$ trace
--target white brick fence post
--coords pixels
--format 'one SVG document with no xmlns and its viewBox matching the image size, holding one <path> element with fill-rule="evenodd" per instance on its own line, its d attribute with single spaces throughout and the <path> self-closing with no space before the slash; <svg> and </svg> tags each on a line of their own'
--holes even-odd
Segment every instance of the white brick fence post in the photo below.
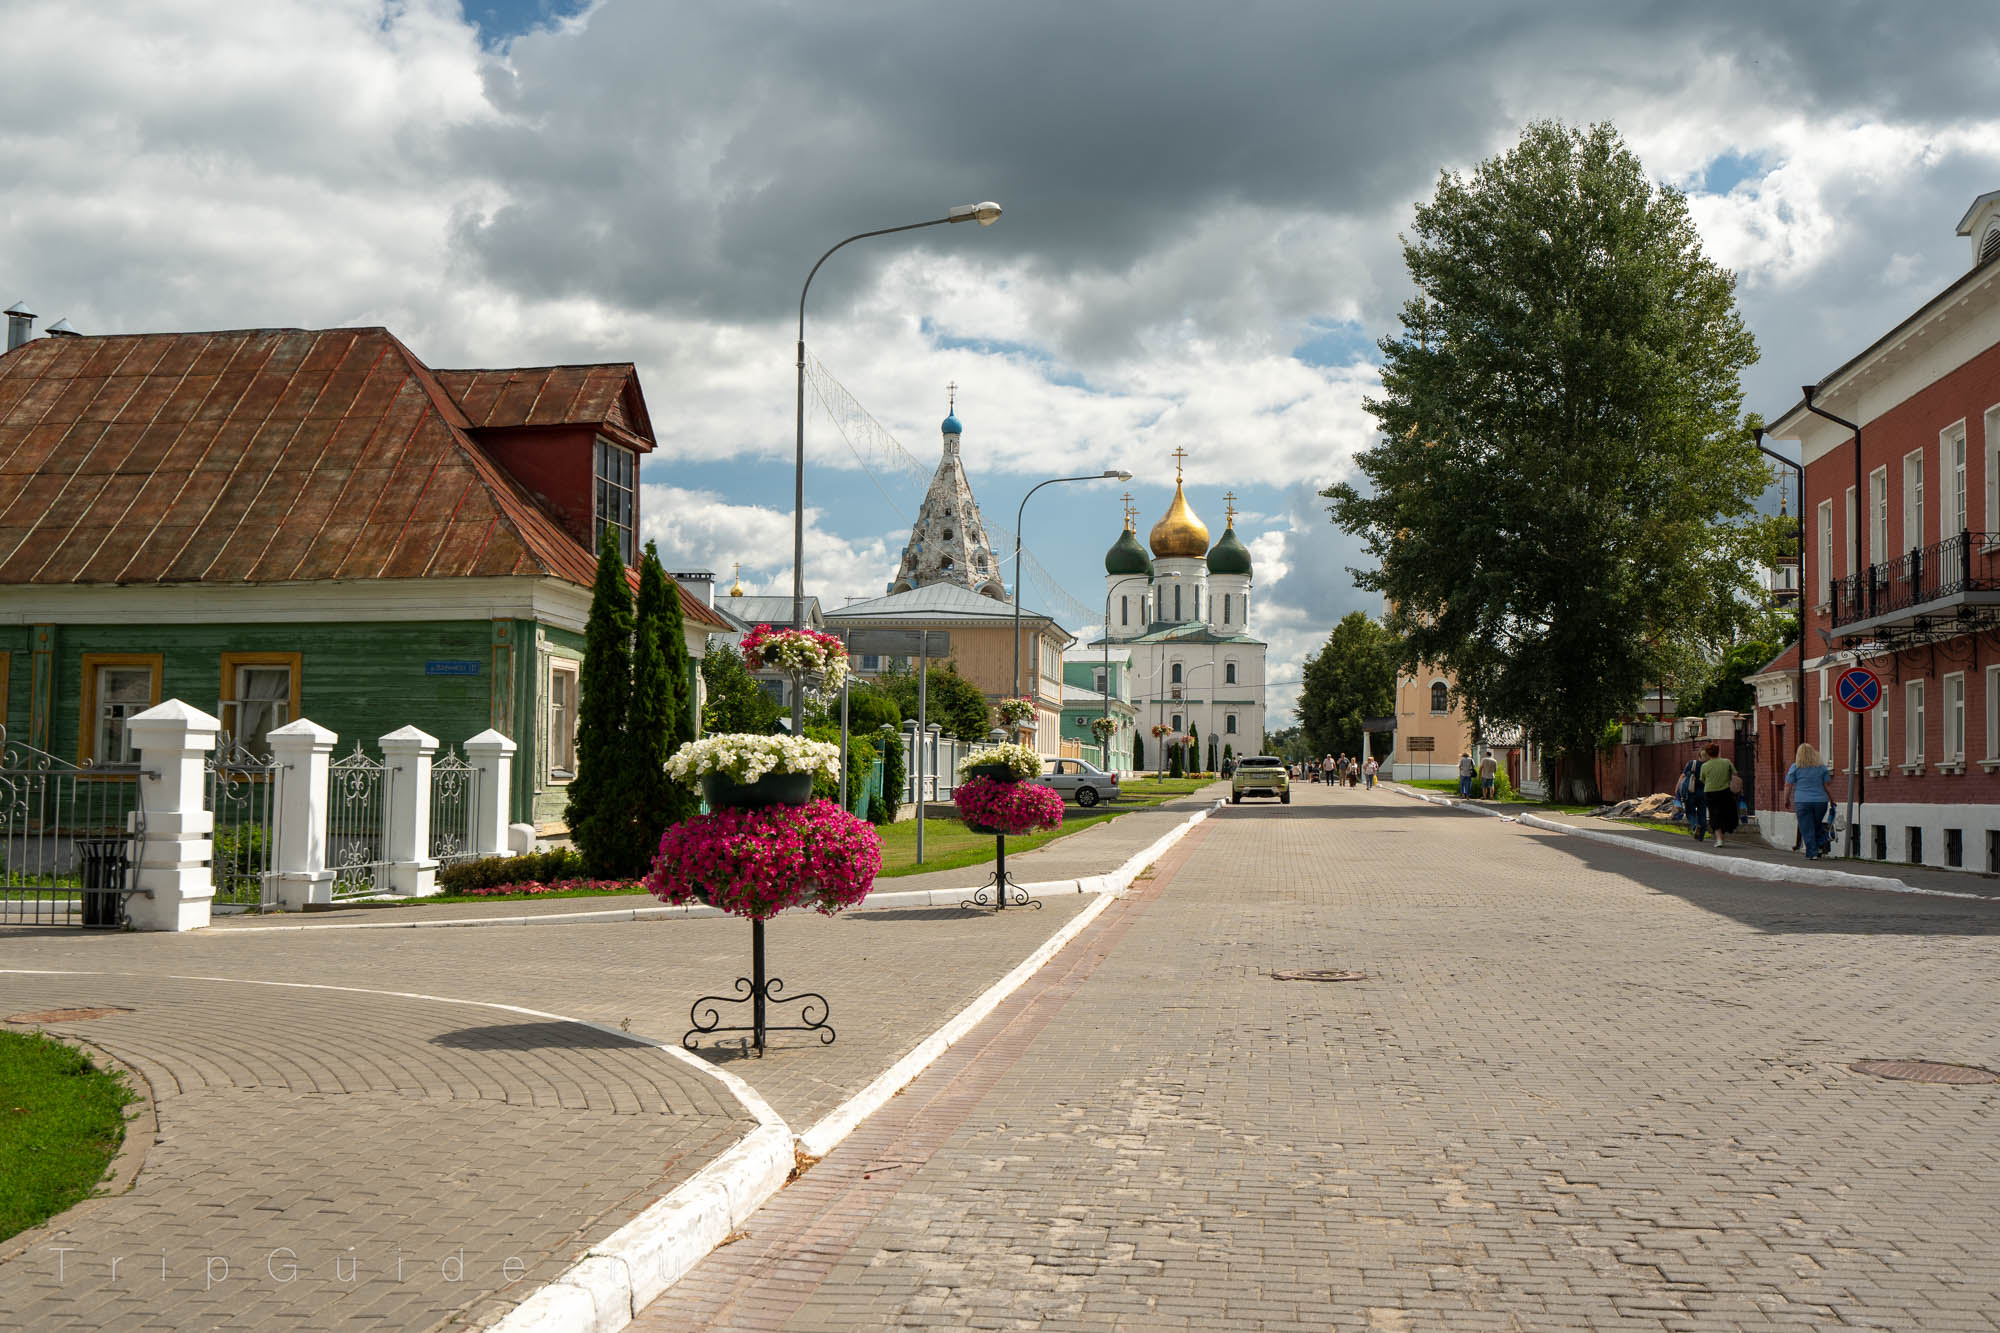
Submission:
<svg viewBox="0 0 2000 1333">
<path fill-rule="evenodd" d="M 508 854 L 508 820 L 511 791 L 511 765 L 517 744 L 496 730 L 488 729 L 468 739 L 463 746 L 468 761 L 477 771 L 474 795 L 477 803 L 472 815 L 472 851 L 479 857 Z"/>
<path fill-rule="evenodd" d="M 390 804 L 386 814 L 386 846 L 384 854 L 390 862 L 390 888 L 397 895 L 412 897 L 431 896 L 438 892 L 435 879 L 438 863 L 430 854 L 431 766 L 439 741 L 414 726 L 405 726 L 378 739 L 390 777 Z"/>
<path fill-rule="evenodd" d="M 331 903 L 333 874 L 326 866 L 326 828 L 328 808 L 330 755 L 338 734 L 303 718 L 268 732 L 267 741 L 279 770 L 278 835 L 275 865 L 280 906 L 289 911 L 301 911 L 309 904 Z"/>
<path fill-rule="evenodd" d="M 211 870 L 213 816 L 206 808 L 205 756 L 216 748 L 220 721 L 175 698 L 129 718 L 128 729 L 142 770 L 138 790 L 145 831 L 134 883 L 138 891 L 128 901 L 129 921 L 140 930 L 185 931 L 209 927 L 214 893 Z"/>
</svg>

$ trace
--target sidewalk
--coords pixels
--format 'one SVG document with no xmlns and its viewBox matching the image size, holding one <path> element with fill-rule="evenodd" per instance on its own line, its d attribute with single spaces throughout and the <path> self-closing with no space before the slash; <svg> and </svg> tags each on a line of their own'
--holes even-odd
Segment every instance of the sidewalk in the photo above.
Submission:
<svg viewBox="0 0 2000 1333">
<path fill-rule="evenodd" d="M 1697 842 L 1688 833 L 1668 833 L 1619 820 L 1557 810 L 1535 803 L 1472 800 L 1388 782 L 1389 790 L 1435 804 L 1521 821 L 1538 820 L 1568 828 L 1630 840 L 1643 848 L 1664 850 L 1680 861 L 1694 856 L 1769 866 L 1783 878 L 1832 884 L 1839 878 L 1852 878 L 1854 888 L 1883 888 L 1882 880 L 1896 881 L 1912 890 L 2000 901 L 2000 877 L 1976 872 L 1840 857 L 1828 857 L 1810 861 L 1788 848 L 1773 848 L 1758 836 L 1753 825 L 1744 827 L 1719 850 L 1712 841 Z"/>
<path fill-rule="evenodd" d="M 572 918 L 563 924 L 714 915 L 704 909 L 667 908 L 648 894 L 637 894 L 557 899 L 507 899 L 475 903 L 359 905 L 305 913 L 234 914 L 215 917 L 211 929 L 220 932 L 266 932 L 335 927 L 399 928 L 477 924 L 528 924 L 543 918 Z M 1057 885 L 1116 870 L 1125 860 L 1227 792 L 1224 784 L 1218 783 L 1156 807 L 1135 810 L 1008 859 L 1010 876 L 1020 885 Z M 991 878 L 992 866 L 988 863 L 880 879 L 866 905 L 872 907 L 953 905 Z M 920 894 L 936 894 L 937 902 L 919 901 Z"/>
</svg>

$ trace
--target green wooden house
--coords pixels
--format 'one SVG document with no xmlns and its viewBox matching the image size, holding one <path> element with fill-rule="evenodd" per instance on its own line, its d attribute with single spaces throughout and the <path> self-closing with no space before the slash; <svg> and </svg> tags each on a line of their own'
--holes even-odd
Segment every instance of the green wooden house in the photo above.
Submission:
<svg viewBox="0 0 2000 1333">
<path fill-rule="evenodd" d="M 0 716 L 8 736 L 75 763 L 129 758 L 124 719 L 169 697 L 214 710 L 236 742 L 255 752 L 271 728 L 303 716 L 339 732 L 342 752 L 411 723 L 452 746 L 491 727 L 516 741 L 511 818 L 557 833 L 575 760 L 577 687 L 598 535 L 612 527 L 632 560 L 640 518 L 639 461 L 655 444 L 638 379 L 631 364 L 433 371 L 383 328 L 42 337 L 0 356 Z M 703 602 L 680 592 L 691 653 L 729 625 Z"/>
</svg>

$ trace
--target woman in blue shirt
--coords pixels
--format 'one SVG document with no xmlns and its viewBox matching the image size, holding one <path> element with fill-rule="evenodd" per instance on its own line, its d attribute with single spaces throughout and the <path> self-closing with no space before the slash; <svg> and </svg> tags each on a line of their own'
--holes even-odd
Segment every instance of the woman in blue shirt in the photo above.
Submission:
<svg viewBox="0 0 2000 1333">
<path fill-rule="evenodd" d="M 1820 753 L 1810 744 L 1800 744 L 1795 754 L 1795 761 L 1785 775 L 1786 788 L 1793 804 L 1801 841 L 1808 859 L 1817 859 L 1826 849 L 1826 819 L 1830 805 L 1828 786 L 1830 767 L 1822 763 Z"/>
</svg>

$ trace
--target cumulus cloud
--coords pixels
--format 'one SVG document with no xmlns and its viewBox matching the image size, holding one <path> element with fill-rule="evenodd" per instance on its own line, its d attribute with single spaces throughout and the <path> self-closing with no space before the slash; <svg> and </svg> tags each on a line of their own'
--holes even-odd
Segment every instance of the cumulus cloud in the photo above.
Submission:
<svg viewBox="0 0 2000 1333">
<path fill-rule="evenodd" d="M 794 529 L 790 514 L 763 506 L 734 503 L 713 492 L 646 483 L 641 498 L 641 538 L 655 541 L 663 563 L 671 567 L 706 568 L 717 572 L 719 589 L 727 589 L 740 566 L 744 589 L 751 594 L 791 595 Z M 806 510 L 805 553 L 809 595 L 820 596 L 823 606 L 836 608 L 848 601 L 883 596 L 893 576 L 902 546 L 903 535 L 882 534 L 859 540 L 827 531 L 822 512 L 810 507 Z"/>
</svg>

